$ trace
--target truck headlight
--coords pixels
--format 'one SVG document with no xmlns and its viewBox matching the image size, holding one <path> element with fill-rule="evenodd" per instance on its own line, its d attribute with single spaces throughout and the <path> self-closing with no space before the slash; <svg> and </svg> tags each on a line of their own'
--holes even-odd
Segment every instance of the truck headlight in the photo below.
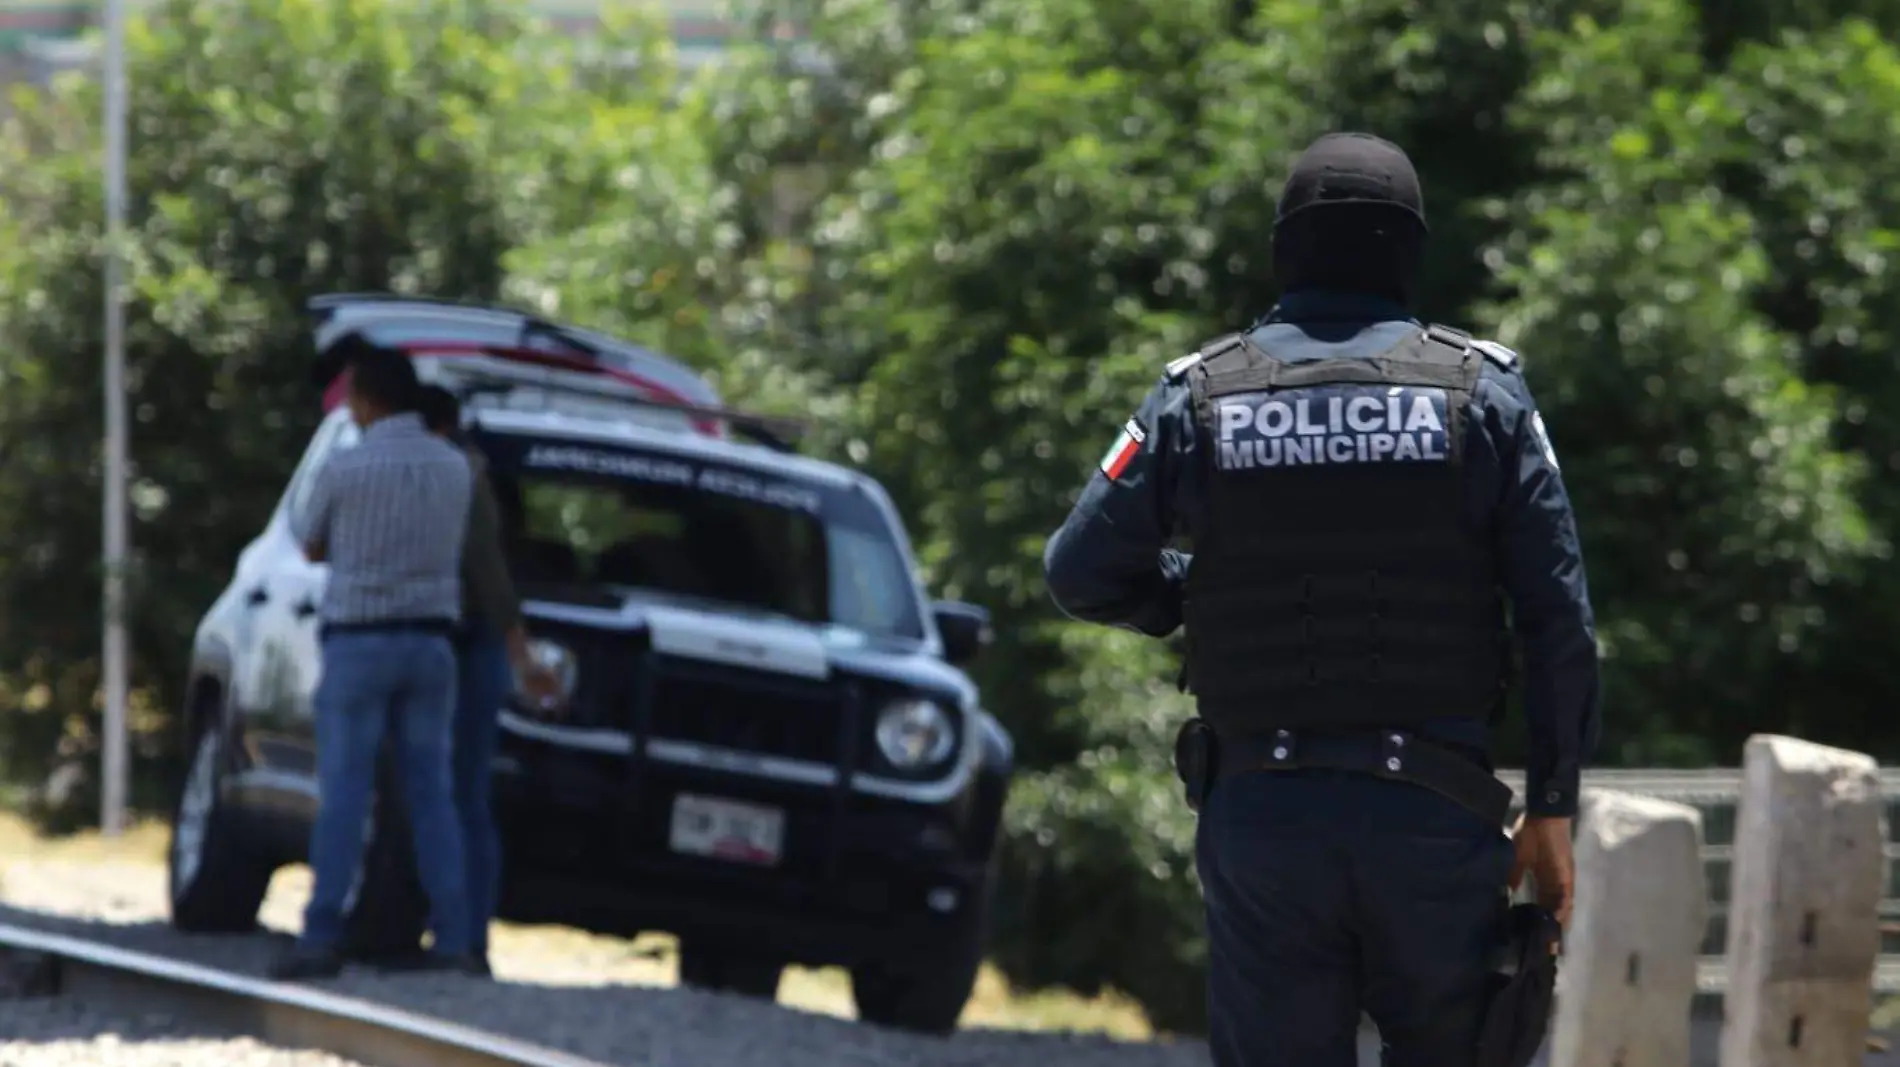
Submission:
<svg viewBox="0 0 1900 1067">
<path fill-rule="evenodd" d="M 949 715 L 936 703 L 918 698 L 893 702 L 880 712 L 875 729 L 876 742 L 884 759 L 896 768 L 910 770 L 930 766 L 940 762 L 950 754 L 955 741 L 954 727 Z"/>
<path fill-rule="evenodd" d="M 553 676 L 556 682 L 559 703 L 565 706 L 571 699 L 578 684 L 578 662 L 573 653 L 563 645 L 544 639 L 531 639 L 527 645 L 530 659 Z M 525 705 L 532 707 L 532 695 L 528 691 L 524 680 L 518 674 L 515 678 L 515 692 L 518 699 Z"/>
</svg>

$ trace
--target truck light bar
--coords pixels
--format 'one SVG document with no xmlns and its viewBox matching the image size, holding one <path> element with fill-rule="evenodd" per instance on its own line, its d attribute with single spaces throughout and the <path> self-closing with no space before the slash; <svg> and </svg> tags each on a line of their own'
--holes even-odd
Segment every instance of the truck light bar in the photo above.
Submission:
<svg viewBox="0 0 1900 1067">
<path fill-rule="evenodd" d="M 554 393 L 608 397 L 617 403 L 674 411 L 706 423 L 723 421 L 758 443 L 783 451 L 793 451 L 795 442 L 809 430 L 809 423 L 794 418 L 753 413 L 727 407 L 697 404 L 671 394 L 653 395 L 653 385 L 635 376 L 540 349 L 410 342 L 403 345 L 406 350 L 422 350 L 432 353 L 486 355 L 514 362 L 539 364 L 561 369 L 590 371 L 608 376 L 614 383 L 631 386 L 638 391 L 607 390 L 586 387 L 580 382 L 541 381 L 521 382 L 494 380 L 472 382 L 462 390 L 464 397 L 483 393 L 506 394 L 524 386 Z"/>
<path fill-rule="evenodd" d="M 721 406 L 698 404 L 678 392 L 676 388 L 620 365 L 615 356 L 579 332 L 543 318 L 514 309 L 426 297 L 372 292 L 323 294 L 309 299 L 304 307 L 319 320 L 327 320 L 345 308 L 367 305 L 430 307 L 495 317 L 515 339 L 513 344 L 496 344 L 493 336 L 483 341 L 407 339 L 396 346 L 413 357 L 466 355 L 489 357 L 517 365 L 532 365 L 577 373 L 575 380 L 508 381 L 498 378 L 469 384 L 465 392 L 507 393 L 527 386 L 549 393 L 590 396 L 624 404 L 676 411 L 692 419 L 699 431 L 712 434 L 721 421 L 751 440 L 785 452 L 809 427 L 800 420 L 745 412 Z M 321 355 L 315 372 L 332 395 L 341 392 L 342 370 Z M 552 346 L 533 344 L 538 338 L 554 342 Z M 326 407 L 341 397 L 326 397 Z"/>
</svg>

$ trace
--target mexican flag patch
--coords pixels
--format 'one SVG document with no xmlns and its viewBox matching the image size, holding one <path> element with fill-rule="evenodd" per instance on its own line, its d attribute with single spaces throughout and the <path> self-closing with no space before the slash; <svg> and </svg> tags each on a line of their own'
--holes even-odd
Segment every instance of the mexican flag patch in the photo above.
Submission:
<svg viewBox="0 0 1900 1067">
<path fill-rule="evenodd" d="M 1100 462 L 1100 470 L 1111 479 L 1119 479 L 1146 440 L 1146 433 L 1132 416 L 1124 425 L 1116 440 Z"/>
</svg>

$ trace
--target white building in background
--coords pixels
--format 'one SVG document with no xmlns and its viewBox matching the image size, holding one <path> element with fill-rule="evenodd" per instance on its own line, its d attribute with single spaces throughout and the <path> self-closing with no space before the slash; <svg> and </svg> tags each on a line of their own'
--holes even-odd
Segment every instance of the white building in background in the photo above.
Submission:
<svg viewBox="0 0 1900 1067">
<path fill-rule="evenodd" d="M 103 18 L 103 0 L 0 0 L 0 118 L 10 112 L 3 89 L 10 81 L 42 84 L 59 72 L 87 67 L 95 56 L 97 37 L 90 34 Z M 732 4 L 745 5 L 748 0 L 645 0 L 656 4 L 670 22 L 679 65 L 691 69 L 717 60 L 733 40 L 757 31 L 729 17 Z M 791 232 L 825 185 L 819 168 L 794 164 L 776 166 L 769 195 L 768 226 L 780 235 Z M 530 9 L 557 29 L 583 38 L 598 29 L 602 0 L 528 0 Z M 800 34 L 782 25 L 774 36 L 780 41 L 795 44 L 786 57 L 795 70 L 822 75 L 829 65 L 807 48 L 796 46 Z M 153 0 L 126 0 L 133 13 Z"/>
<path fill-rule="evenodd" d="M 0 82 L 25 80 L 39 82 L 57 71 L 82 65 L 93 51 L 83 37 L 100 22 L 103 12 L 102 0 L 0 0 Z M 697 66 L 717 58 L 732 38 L 745 31 L 727 16 L 728 5 L 720 0 L 657 0 L 671 23 L 679 60 L 683 66 Z M 530 0 L 530 8 L 561 30 L 584 36 L 598 28 L 600 0 Z M 149 0 L 128 0 L 133 10 L 143 6 Z"/>
</svg>

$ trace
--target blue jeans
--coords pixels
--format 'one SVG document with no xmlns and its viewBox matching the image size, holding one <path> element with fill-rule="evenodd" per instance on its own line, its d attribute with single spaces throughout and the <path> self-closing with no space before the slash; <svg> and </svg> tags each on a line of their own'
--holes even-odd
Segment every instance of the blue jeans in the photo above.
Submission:
<svg viewBox="0 0 1900 1067">
<path fill-rule="evenodd" d="M 464 842 L 471 947 L 478 953 L 486 953 L 488 929 L 497 907 L 501 861 L 499 836 L 491 808 L 492 764 L 497 745 L 498 716 L 512 685 L 512 670 L 504 638 L 487 627 L 477 627 L 461 648 L 455 717 L 453 770 L 455 803 Z"/>
<path fill-rule="evenodd" d="M 468 952 L 468 910 L 462 842 L 451 790 L 451 729 L 456 687 L 456 660 L 448 638 L 426 632 L 333 632 L 322 640 L 322 675 L 315 697 L 319 805 L 309 849 L 315 884 L 306 913 L 301 943 L 310 948 L 335 948 L 342 934 L 344 906 L 362 863 L 365 823 L 370 814 L 380 745 L 391 726 L 420 879 L 428 897 L 436 952 L 452 956 Z"/>
<path fill-rule="evenodd" d="M 1247 773 L 1219 782 L 1207 800 L 1197 832 L 1197 864 L 1203 885 L 1208 927 L 1210 1044 L 1215 1067 L 1355 1067 L 1360 1012 L 1368 1013 L 1381 1031 L 1384 1067 L 1471 1067 L 1484 1006 L 1492 946 L 1501 934 L 1512 846 L 1503 831 L 1440 795 L 1410 784 L 1343 772 L 1307 771 Z"/>
</svg>

